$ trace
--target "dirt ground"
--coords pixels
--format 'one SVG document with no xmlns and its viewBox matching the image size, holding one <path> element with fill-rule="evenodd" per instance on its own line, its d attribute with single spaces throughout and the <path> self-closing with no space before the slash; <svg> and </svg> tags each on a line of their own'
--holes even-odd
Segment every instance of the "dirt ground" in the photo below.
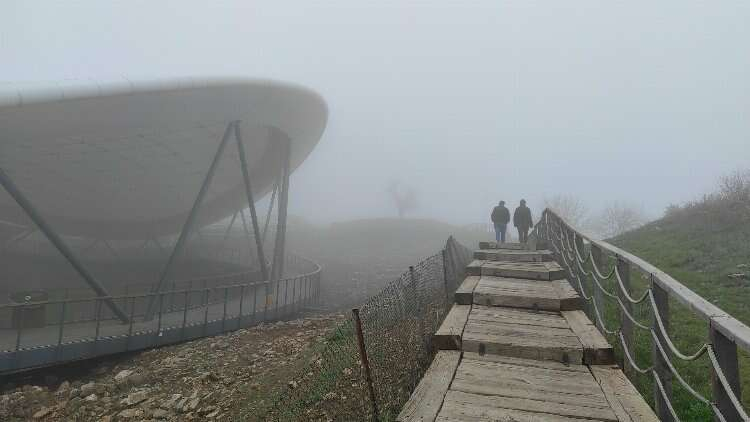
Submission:
<svg viewBox="0 0 750 422">
<path fill-rule="evenodd" d="M 223 421 L 238 420 L 261 421 L 280 390 L 296 387 L 294 377 L 308 360 L 312 345 L 321 340 L 344 316 L 339 314 L 325 314 L 289 321 L 262 325 L 209 338 L 98 361 L 90 361 L 13 377 L 5 381 L 0 399 L 0 421 L 42 420 L 47 421 L 169 421 L 200 420 Z"/>
</svg>

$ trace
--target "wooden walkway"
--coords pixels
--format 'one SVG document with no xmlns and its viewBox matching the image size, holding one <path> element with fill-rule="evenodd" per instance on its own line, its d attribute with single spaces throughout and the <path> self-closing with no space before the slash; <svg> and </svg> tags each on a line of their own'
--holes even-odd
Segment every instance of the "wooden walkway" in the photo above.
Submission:
<svg viewBox="0 0 750 422">
<path fill-rule="evenodd" d="M 396 420 L 403 422 L 432 422 L 485 421 L 489 422 L 586 421 L 610 421 L 614 422 L 657 421 L 655 414 L 614 362 L 614 350 L 582 311 L 582 300 L 564 277 L 564 270 L 555 262 L 549 250 L 526 250 L 520 245 L 483 242 L 467 269 L 467 277 L 456 291 L 454 305 L 433 339 L 438 351 L 432 364 Z"/>
</svg>

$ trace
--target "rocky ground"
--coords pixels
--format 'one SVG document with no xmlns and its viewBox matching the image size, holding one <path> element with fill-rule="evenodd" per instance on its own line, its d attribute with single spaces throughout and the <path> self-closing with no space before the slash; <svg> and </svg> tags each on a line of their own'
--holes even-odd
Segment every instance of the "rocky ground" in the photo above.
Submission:
<svg viewBox="0 0 750 422">
<path fill-rule="evenodd" d="M 0 421 L 113 421 L 262 420 L 274 398 L 283 388 L 296 388 L 297 382 L 293 378 L 310 358 L 312 344 L 322 340 L 332 327 L 344 319 L 343 315 L 327 314 L 291 321 L 266 324 L 213 337 L 88 364 L 81 364 L 80 370 L 73 376 L 51 369 L 46 370 L 29 383 L 29 378 L 12 380 L 4 386 L 0 398 Z"/>
</svg>

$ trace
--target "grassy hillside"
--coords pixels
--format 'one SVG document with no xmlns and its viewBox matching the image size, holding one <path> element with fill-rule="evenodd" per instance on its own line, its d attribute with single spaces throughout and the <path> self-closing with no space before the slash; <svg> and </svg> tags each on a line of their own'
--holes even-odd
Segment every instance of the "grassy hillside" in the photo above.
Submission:
<svg viewBox="0 0 750 422">
<path fill-rule="evenodd" d="M 750 279 L 729 279 L 727 275 L 740 272 L 750 273 L 750 268 L 744 268 L 750 261 L 750 225 L 743 217 L 707 211 L 706 207 L 692 206 L 675 210 L 666 217 L 613 239 L 612 243 L 643 258 L 665 271 L 697 293 L 743 322 L 750 325 Z M 692 353 L 706 340 L 707 324 L 694 316 L 689 310 L 674 300 L 670 300 L 671 320 L 670 334 L 682 351 Z M 709 360 L 704 356 L 697 361 L 677 364 L 678 369 L 696 389 L 710 398 Z M 708 408 L 695 402 L 675 381 L 676 408 L 684 420 L 711 420 Z M 746 409 L 750 407 L 750 360 L 745 352 L 740 355 L 740 368 L 743 386 L 743 399 Z M 637 352 L 640 362 L 649 362 L 650 352 L 645 340 Z M 640 278 L 635 281 L 635 289 L 642 290 L 648 285 Z M 647 390 L 651 388 L 649 380 L 642 380 L 639 387 Z"/>
</svg>

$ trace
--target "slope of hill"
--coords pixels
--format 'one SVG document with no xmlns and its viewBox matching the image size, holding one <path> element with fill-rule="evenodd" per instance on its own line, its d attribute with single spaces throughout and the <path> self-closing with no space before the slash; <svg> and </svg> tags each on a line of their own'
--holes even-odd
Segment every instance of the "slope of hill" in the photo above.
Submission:
<svg viewBox="0 0 750 422">
<path fill-rule="evenodd" d="M 388 283 L 399 277 L 411 265 L 415 265 L 418 261 L 438 252 L 444 245 L 449 236 L 453 235 L 457 240 L 465 245 L 473 247 L 481 240 L 488 240 L 493 235 L 433 220 L 400 218 L 377 218 L 335 223 L 328 226 L 318 226 L 298 221 L 289 230 L 289 249 L 317 261 L 324 267 L 323 275 L 322 305 L 329 309 L 337 310 L 357 305 L 366 298 L 378 292 Z"/>
<path fill-rule="evenodd" d="M 669 274 L 692 290 L 743 322 L 750 325 L 750 233 L 750 223 L 746 221 L 746 215 L 731 215 L 711 212 L 702 206 L 690 206 L 678 209 L 661 219 L 610 240 L 614 244 L 648 261 Z M 692 353 L 701 344 L 707 340 L 707 324 L 675 300 L 670 300 L 670 335 L 682 351 Z M 704 356 L 696 362 L 676 362 L 679 372 L 699 391 L 710 398 L 712 393 L 708 358 Z M 709 408 L 698 403 L 680 386 L 674 381 L 676 409 L 684 421 L 712 420 Z M 740 368 L 745 409 L 750 407 L 750 356 L 740 350 Z M 650 362 L 649 345 L 644 343 L 637 346 L 636 354 L 643 358 L 640 362 Z M 635 280 L 634 288 L 641 292 L 646 286 L 646 280 Z M 646 379 L 638 387 L 648 391 L 651 387 Z"/>
</svg>

